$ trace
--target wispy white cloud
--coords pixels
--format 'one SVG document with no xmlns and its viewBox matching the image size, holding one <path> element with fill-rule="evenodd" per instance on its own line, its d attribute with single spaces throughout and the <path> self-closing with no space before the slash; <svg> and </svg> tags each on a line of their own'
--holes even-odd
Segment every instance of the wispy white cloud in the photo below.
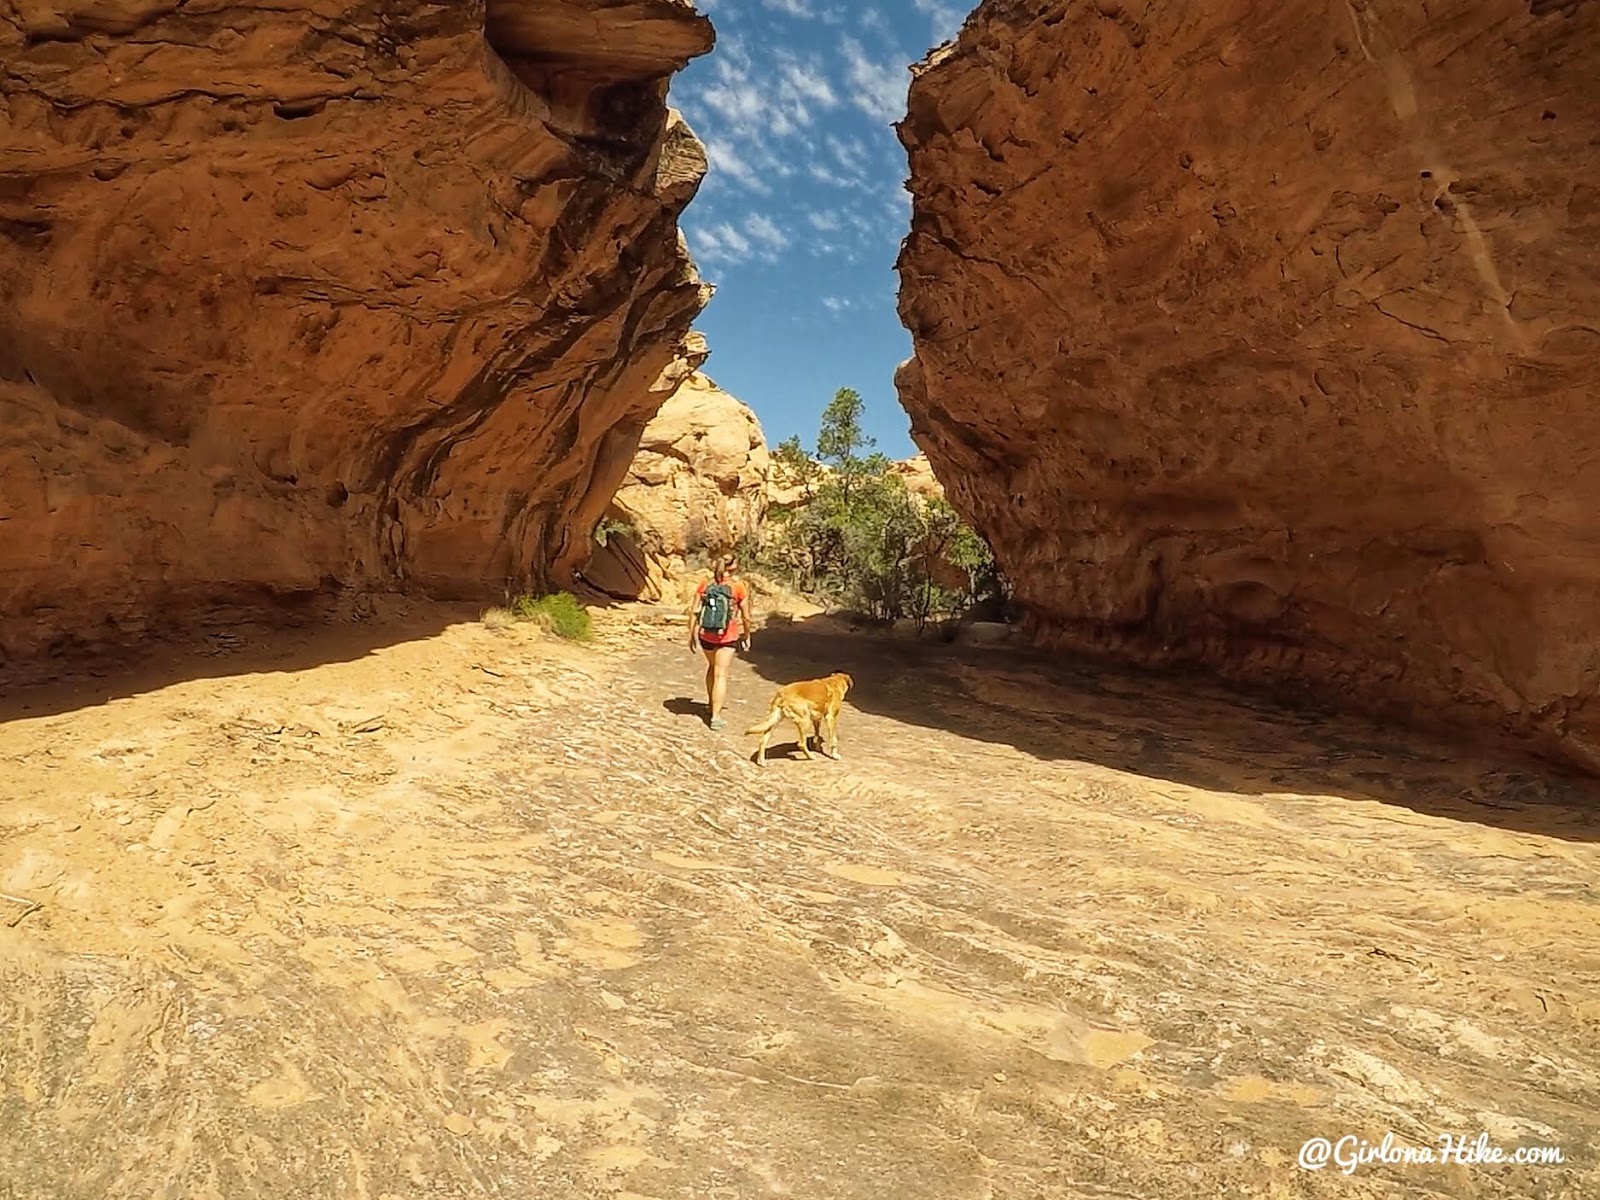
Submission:
<svg viewBox="0 0 1600 1200">
<path fill-rule="evenodd" d="M 884 215 L 884 229 L 888 236 L 897 244 L 909 231 L 909 224 L 913 206 L 911 194 L 902 187 L 897 188 L 885 200 L 883 211 Z"/>
<path fill-rule="evenodd" d="M 737 38 L 727 38 L 709 81 L 683 100 L 683 107 L 711 150 L 713 188 L 720 179 L 764 194 L 771 175 L 787 177 L 798 172 L 801 154 L 786 152 L 789 144 L 802 145 L 810 139 L 817 116 L 838 108 L 842 103 L 820 56 L 807 57 L 778 49 L 760 71 Z"/>
<path fill-rule="evenodd" d="M 852 88 L 852 102 L 868 116 L 887 122 L 895 121 L 904 113 L 909 85 L 908 67 L 904 62 L 875 60 L 855 37 L 845 36 L 840 42 L 847 79 Z"/>
<path fill-rule="evenodd" d="M 944 0 L 912 0 L 912 4 L 915 9 L 929 18 L 934 42 L 938 44 L 950 40 L 958 33 L 967 12 L 967 8 Z"/>
<path fill-rule="evenodd" d="M 762 194 L 770 194 L 771 188 L 733 142 L 718 137 L 708 136 L 705 141 L 708 160 L 713 171 L 718 171 L 752 191 Z"/>
<path fill-rule="evenodd" d="M 826 134 L 823 140 L 825 145 L 846 173 L 859 176 L 869 171 L 868 154 L 867 147 L 856 137 L 842 138 L 832 134 Z"/>
<path fill-rule="evenodd" d="M 731 225 L 725 222 L 716 227 L 713 232 L 728 254 L 742 257 L 748 256 L 752 248 L 750 241 Z"/>
<path fill-rule="evenodd" d="M 750 240 L 730 223 L 725 222 L 704 226 L 687 226 L 686 231 L 689 242 L 697 257 L 708 262 L 739 263 L 749 258 L 753 248 Z"/>
<path fill-rule="evenodd" d="M 788 246 L 789 238 L 767 215 L 755 213 L 748 216 L 744 225 L 745 231 L 753 238 L 764 246 L 769 253 L 776 254 Z"/>
<path fill-rule="evenodd" d="M 813 161 L 807 164 L 807 172 L 815 180 L 825 185 L 842 189 L 854 186 L 857 182 L 839 173 L 825 163 Z"/>
<path fill-rule="evenodd" d="M 778 59 L 780 66 L 780 88 L 783 98 L 787 100 L 791 98 L 826 109 L 834 108 L 840 103 L 819 61 L 805 62 L 788 53 L 779 52 Z"/>
<path fill-rule="evenodd" d="M 674 81 L 673 96 L 705 143 L 712 168 L 696 202 L 685 215 L 684 226 L 694 255 L 713 270 L 776 264 L 796 255 L 839 264 L 880 263 L 887 272 L 890 248 L 908 229 L 908 197 L 903 194 L 904 154 L 889 126 L 903 115 L 909 80 L 907 65 L 927 48 L 912 27 L 951 8 L 953 0 L 913 0 L 886 17 L 887 6 L 845 6 L 838 0 L 699 0 L 700 8 L 716 11 L 719 39 L 716 51 Z M 843 22 L 842 31 L 822 27 Z"/>
</svg>

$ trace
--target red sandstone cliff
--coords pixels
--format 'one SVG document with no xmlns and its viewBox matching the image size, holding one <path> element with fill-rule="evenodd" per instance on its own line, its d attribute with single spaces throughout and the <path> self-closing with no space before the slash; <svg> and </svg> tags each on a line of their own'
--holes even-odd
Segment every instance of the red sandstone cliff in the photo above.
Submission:
<svg viewBox="0 0 1600 1200">
<path fill-rule="evenodd" d="M 664 101 L 669 74 L 712 45 L 711 25 L 684 0 L 489 0 L 187 5 L 165 0 L 48 0 L 0 9 L 0 660 L 70 644 L 104 644 L 213 607 L 315 597 L 344 586 L 400 586 L 464 597 L 565 577 L 588 553 L 588 534 L 626 471 L 645 421 L 703 356 L 685 353 L 684 338 L 706 295 L 675 226 L 706 168 L 702 147 Z"/>
<path fill-rule="evenodd" d="M 903 250 L 901 312 L 916 345 L 898 380 L 917 435 L 957 505 L 988 538 L 1046 640 L 1147 661 L 1199 664 L 1236 679 L 1297 686 L 1356 705 L 1504 732 L 1600 767 L 1600 407 L 1600 5 L 1517 0 L 1284 0 L 1148 6 L 1056 0 L 988 0 L 952 45 L 918 67 L 901 133 L 912 166 L 913 230 Z"/>
</svg>

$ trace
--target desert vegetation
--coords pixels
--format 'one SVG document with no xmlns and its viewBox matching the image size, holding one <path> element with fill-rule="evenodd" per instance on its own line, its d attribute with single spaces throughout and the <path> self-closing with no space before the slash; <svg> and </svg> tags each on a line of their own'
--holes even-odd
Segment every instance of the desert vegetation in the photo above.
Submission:
<svg viewBox="0 0 1600 1200">
<path fill-rule="evenodd" d="M 921 628 L 931 620 L 996 609 L 1005 601 L 1005 587 L 988 546 L 943 497 L 914 494 L 862 427 L 863 400 L 852 388 L 840 389 L 822 413 L 814 451 L 807 450 L 796 435 L 784 441 L 773 451 L 774 469 L 799 486 L 803 500 L 792 507 L 771 509 L 760 539 L 748 539 L 739 549 L 742 559 L 803 594 L 829 604 L 855 609 L 879 621 L 912 620 Z"/>
<path fill-rule="evenodd" d="M 575 597 L 565 591 L 537 597 L 525 594 L 510 598 L 504 606 L 490 609 L 483 615 L 483 623 L 490 628 L 504 629 L 521 624 L 528 624 L 568 641 L 587 642 L 594 636 L 591 612 Z"/>
</svg>

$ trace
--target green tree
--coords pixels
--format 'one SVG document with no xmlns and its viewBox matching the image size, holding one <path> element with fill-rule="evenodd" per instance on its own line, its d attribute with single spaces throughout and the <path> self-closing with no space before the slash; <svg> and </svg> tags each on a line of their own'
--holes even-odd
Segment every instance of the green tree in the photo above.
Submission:
<svg viewBox="0 0 1600 1200">
<path fill-rule="evenodd" d="M 968 585 L 966 603 L 974 605 L 987 598 L 998 586 L 992 549 L 960 516 L 944 497 L 936 497 L 929 502 L 930 536 L 936 544 L 939 556 L 966 574 Z"/>
<path fill-rule="evenodd" d="M 798 473 L 815 465 L 814 461 L 804 449 L 798 435 L 792 435 L 777 446 L 773 452 L 773 458 L 789 467 Z"/>
<path fill-rule="evenodd" d="M 840 388 L 824 411 L 817 441 L 817 457 L 838 467 L 855 462 L 861 451 L 876 444 L 874 439 L 866 435 L 862 427 L 864 404 L 859 394 L 851 388 Z"/>
<path fill-rule="evenodd" d="M 793 435 L 780 443 L 771 456 L 800 486 L 807 502 L 813 498 L 816 485 L 822 473 L 821 464 L 804 450 L 798 435 Z"/>
<path fill-rule="evenodd" d="M 882 620 L 912 617 L 921 628 L 933 615 L 959 612 L 998 585 L 988 547 L 945 500 L 914 496 L 887 456 L 871 450 L 875 443 L 862 429 L 863 406 L 858 392 L 841 388 L 822 415 L 815 458 L 805 452 L 798 438 L 789 438 L 774 450 L 774 460 L 805 485 L 806 503 L 773 514 L 764 550 L 765 564 L 805 592 L 852 606 Z M 964 576 L 964 590 L 945 586 L 955 573 Z M 825 472 L 820 458 L 833 468 Z"/>
<path fill-rule="evenodd" d="M 817 442 L 817 458 L 833 466 L 841 481 L 844 492 L 847 497 L 854 482 L 868 470 L 860 457 L 861 452 L 875 445 L 875 439 L 866 434 L 862 425 L 864 402 L 854 389 L 840 388 L 823 412 Z"/>
<path fill-rule="evenodd" d="M 911 598 L 911 614 L 921 628 L 932 615 L 943 612 L 953 613 L 973 608 L 996 595 L 998 583 L 990 547 L 960 516 L 943 496 L 928 499 L 921 508 L 922 534 L 917 553 L 918 584 Z M 957 591 L 946 582 L 953 575 L 959 575 L 963 586 Z"/>
</svg>

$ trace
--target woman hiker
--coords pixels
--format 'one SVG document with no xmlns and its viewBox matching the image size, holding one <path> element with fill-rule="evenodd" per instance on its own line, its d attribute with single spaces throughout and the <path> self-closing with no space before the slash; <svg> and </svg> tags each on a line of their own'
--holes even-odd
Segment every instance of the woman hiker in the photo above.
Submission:
<svg viewBox="0 0 1600 1200">
<path fill-rule="evenodd" d="M 689 635 L 689 649 L 701 648 L 707 659 L 706 683 L 710 729 L 722 729 L 725 723 L 720 713 L 725 704 L 728 678 L 736 646 L 749 651 L 752 625 L 748 587 L 734 577 L 738 564 L 732 555 L 718 560 L 714 568 L 714 579 L 699 584 Z"/>
</svg>

